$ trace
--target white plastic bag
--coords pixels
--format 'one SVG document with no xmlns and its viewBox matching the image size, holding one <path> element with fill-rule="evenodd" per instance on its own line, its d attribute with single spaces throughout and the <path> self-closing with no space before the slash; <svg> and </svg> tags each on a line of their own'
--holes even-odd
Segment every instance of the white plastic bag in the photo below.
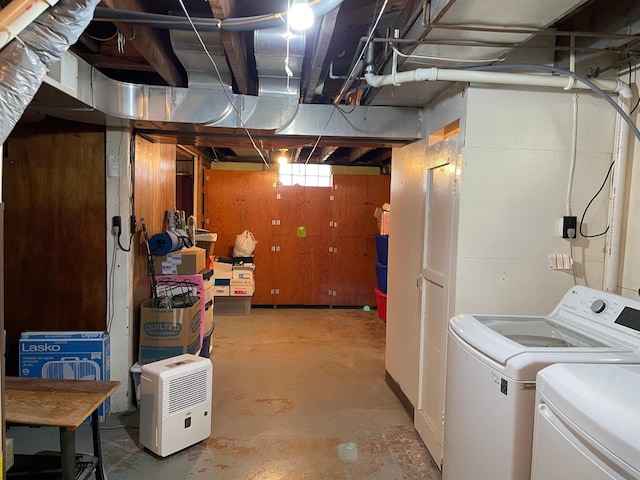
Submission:
<svg viewBox="0 0 640 480">
<path fill-rule="evenodd" d="M 257 242 L 251 232 L 246 230 L 241 234 L 237 235 L 233 252 L 233 257 L 248 257 L 252 256 Z"/>
</svg>

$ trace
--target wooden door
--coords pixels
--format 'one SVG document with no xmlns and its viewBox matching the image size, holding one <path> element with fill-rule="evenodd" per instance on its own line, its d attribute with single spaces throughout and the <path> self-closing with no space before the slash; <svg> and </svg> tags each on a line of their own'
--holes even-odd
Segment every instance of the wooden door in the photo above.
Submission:
<svg viewBox="0 0 640 480">
<path fill-rule="evenodd" d="M 272 221 L 275 217 L 276 211 L 276 197 L 277 191 L 276 187 L 277 177 L 274 172 L 244 172 L 240 188 L 240 196 L 242 203 L 241 212 L 241 230 L 236 233 L 240 233 L 245 230 L 251 231 L 257 239 L 272 234 Z"/>
<path fill-rule="evenodd" d="M 306 229 L 308 237 L 331 237 L 332 230 L 330 223 L 332 220 L 332 189 L 328 187 L 307 187 L 304 191 L 304 206 L 302 214 L 302 224 Z"/>
<path fill-rule="evenodd" d="M 366 226 L 366 232 L 367 236 L 374 236 L 378 231 L 378 224 L 374 215 L 376 208 L 380 208 L 385 203 L 390 203 L 390 175 L 374 175 L 367 178 L 367 199 L 365 205 L 365 218 L 369 219 Z"/>
<path fill-rule="evenodd" d="M 314 237 L 308 236 L 305 240 L 304 284 L 304 305 L 330 305 L 332 296 L 331 271 L 331 260 L 332 256 L 329 250 L 331 246 L 331 239 L 328 237 Z"/>
<path fill-rule="evenodd" d="M 375 278 L 374 259 L 367 250 L 367 240 L 362 237 L 359 238 L 332 238 L 332 245 L 334 252 L 331 256 L 331 266 L 332 290 L 335 292 L 332 299 L 332 306 L 360 306 L 369 305 L 372 291 L 370 287 L 371 277 Z"/>
<path fill-rule="evenodd" d="M 334 183 L 333 190 L 334 199 L 332 205 L 332 221 L 337 224 L 333 230 L 333 236 L 342 238 L 349 237 L 362 237 L 366 236 L 367 228 L 367 224 L 376 220 L 367 216 L 366 204 L 367 200 L 368 180 L 367 175 L 354 175 L 342 174 L 333 176 Z"/>
<path fill-rule="evenodd" d="M 276 247 L 276 251 L 274 257 L 274 269 L 278 292 L 276 299 L 277 304 L 284 305 L 304 305 L 305 239 L 292 235 L 287 235 L 285 236 L 274 236 L 274 243 Z"/>
<path fill-rule="evenodd" d="M 278 189 L 277 210 L 275 216 L 277 223 L 273 228 L 274 235 L 281 236 L 295 236 L 297 231 L 298 227 L 303 226 L 304 219 L 305 187 L 295 185 L 293 186 L 280 186 Z"/>
<path fill-rule="evenodd" d="M 275 302 L 275 291 L 277 284 L 274 268 L 274 260 L 275 252 L 272 251 L 273 243 L 273 238 L 270 236 L 262 236 L 258 241 L 254 252 L 255 276 L 255 292 L 252 300 L 252 304 L 257 305 L 273 305 Z"/>
<path fill-rule="evenodd" d="M 219 170 L 205 170 L 204 207 L 204 229 L 220 234 L 238 234 L 242 232 L 242 198 L 247 172 Z"/>
</svg>

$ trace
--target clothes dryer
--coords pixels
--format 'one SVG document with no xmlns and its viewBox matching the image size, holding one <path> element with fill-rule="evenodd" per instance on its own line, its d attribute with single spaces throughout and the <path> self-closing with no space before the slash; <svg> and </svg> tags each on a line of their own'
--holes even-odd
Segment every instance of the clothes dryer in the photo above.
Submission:
<svg viewBox="0 0 640 480">
<path fill-rule="evenodd" d="M 640 411 L 637 406 L 640 395 L 640 365 L 570 364 L 556 364 L 545 368 L 537 374 L 536 413 L 535 411 L 531 480 L 565 480 L 571 478 L 589 480 L 640 480 Z"/>
</svg>

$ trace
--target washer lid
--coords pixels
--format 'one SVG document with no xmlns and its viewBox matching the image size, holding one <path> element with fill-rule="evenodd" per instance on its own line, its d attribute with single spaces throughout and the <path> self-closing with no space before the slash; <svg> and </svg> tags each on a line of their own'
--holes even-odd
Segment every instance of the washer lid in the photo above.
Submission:
<svg viewBox="0 0 640 480">
<path fill-rule="evenodd" d="M 554 364 L 540 371 L 537 376 L 537 389 L 550 408 L 560 411 L 593 439 L 633 468 L 640 471 L 640 411 L 638 404 L 640 397 L 640 365 L 574 364 Z"/>
</svg>

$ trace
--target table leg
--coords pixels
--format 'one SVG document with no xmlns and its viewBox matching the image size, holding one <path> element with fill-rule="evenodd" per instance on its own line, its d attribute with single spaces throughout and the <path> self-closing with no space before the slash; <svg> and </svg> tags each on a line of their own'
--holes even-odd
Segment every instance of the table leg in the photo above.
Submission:
<svg viewBox="0 0 640 480">
<path fill-rule="evenodd" d="M 97 458 L 97 463 L 95 472 L 96 480 L 104 480 L 105 476 L 103 467 L 101 447 L 99 419 L 98 408 L 93 411 L 91 418 L 93 441 L 94 456 Z"/>
<path fill-rule="evenodd" d="M 76 472 L 75 447 L 75 430 L 69 430 L 63 427 L 59 427 L 60 435 L 61 466 L 62 473 L 61 478 L 63 480 L 74 480 Z"/>
</svg>

